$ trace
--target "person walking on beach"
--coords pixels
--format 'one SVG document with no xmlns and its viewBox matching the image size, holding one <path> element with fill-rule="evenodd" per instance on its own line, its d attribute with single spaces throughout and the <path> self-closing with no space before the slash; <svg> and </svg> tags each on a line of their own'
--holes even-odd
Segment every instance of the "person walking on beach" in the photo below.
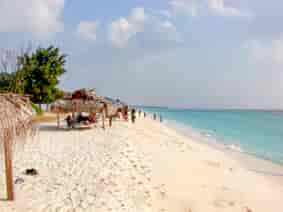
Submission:
<svg viewBox="0 0 283 212">
<path fill-rule="evenodd" d="M 133 108 L 131 111 L 131 119 L 132 123 L 135 123 L 136 116 L 135 112 L 136 113 L 135 109 Z"/>
<path fill-rule="evenodd" d="M 128 106 L 123 106 L 121 110 L 122 116 L 124 120 L 124 121 L 128 121 Z"/>
<path fill-rule="evenodd" d="M 74 127 L 74 121 L 72 117 L 70 116 L 72 115 L 68 115 L 66 119 L 67 125 L 69 129 Z"/>
<path fill-rule="evenodd" d="M 109 117 L 109 127 L 112 127 L 112 122 L 113 116 L 111 114 Z"/>
<path fill-rule="evenodd" d="M 156 113 L 153 114 L 153 119 L 156 120 Z"/>
<path fill-rule="evenodd" d="M 163 120 L 163 118 L 161 114 L 160 116 L 160 122 L 164 121 Z"/>
<path fill-rule="evenodd" d="M 144 118 L 146 118 L 146 112 L 144 112 Z"/>
</svg>

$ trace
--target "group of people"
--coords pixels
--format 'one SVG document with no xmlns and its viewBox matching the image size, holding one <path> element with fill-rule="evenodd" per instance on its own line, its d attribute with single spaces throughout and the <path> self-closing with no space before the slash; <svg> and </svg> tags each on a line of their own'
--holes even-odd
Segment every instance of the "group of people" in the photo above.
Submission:
<svg viewBox="0 0 283 212">
<path fill-rule="evenodd" d="M 66 119 L 67 124 L 68 128 L 74 128 L 76 124 L 89 125 L 97 122 L 97 118 L 96 114 L 84 115 L 80 112 L 81 113 L 73 113 L 72 115 L 68 115 Z M 122 117 L 125 121 L 128 121 L 128 115 L 130 115 L 130 117 L 132 123 L 135 123 L 136 121 L 136 110 L 137 109 L 133 108 L 130 110 L 130 114 L 129 113 L 128 107 L 126 107 L 119 110 L 117 110 L 116 118 L 117 117 L 121 117 L 120 115 L 122 115 Z M 143 115 L 144 118 L 146 118 L 147 114 L 146 112 L 142 112 L 140 109 L 138 112 L 140 118 Z M 112 124 L 112 119 L 113 117 L 112 116 L 107 118 L 109 118 L 109 125 L 111 128 Z M 153 115 L 153 119 L 156 120 L 157 120 L 157 115 L 155 112 Z M 160 114 L 159 119 L 159 121 L 162 122 L 163 120 L 162 116 Z"/>
<path fill-rule="evenodd" d="M 146 112 L 142 112 L 143 111 L 139 110 L 138 114 L 139 112 L 139 117 L 141 117 L 142 113 L 143 113 L 144 118 L 146 118 Z"/>
<path fill-rule="evenodd" d="M 134 124 L 135 116 L 135 109 L 132 109 L 132 114 L 131 112 L 132 116 L 132 121 Z M 153 115 L 153 120 L 157 120 L 157 116 L 158 116 L 155 112 Z M 159 121 L 162 122 L 163 122 L 163 119 L 162 115 L 159 115 Z M 140 110 L 138 112 L 140 118 L 142 115 L 142 111 Z M 144 119 L 145 117 L 146 119 L 146 114 L 147 116 L 146 112 L 143 112 Z"/>
<path fill-rule="evenodd" d="M 153 119 L 156 120 L 157 120 L 157 114 L 155 112 L 153 115 Z M 162 115 L 159 115 L 159 121 L 162 122 L 163 120 Z"/>
<path fill-rule="evenodd" d="M 66 119 L 67 124 L 68 128 L 74 128 L 75 124 L 79 124 L 88 125 L 94 123 L 98 122 L 97 121 L 97 117 L 96 114 L 91 114 L 87 116 L 84 116 L 81 112 L 77 114 L 73 113 L 72 115 L 68 115 Z"/>
<path fill-rule="evenodd" d="M 134 108 L 132 108 L 130 112 L 131 116 L 131 122 L 134 123 L 135 123 L 136 117 L 136 109 Z M 142 114 L 142 111 L 140 110 L 138 112 L 140 118 Z M 146 112 L 143 112 L 144 118 L 146 118 Z"/>
<path fill-rule="evenodd" d="M 130 110 L 131 122 L 134 123 L 135 123 L 136 119 L 136 110 L 137 109 L 133 108 Z M 139 117 L 141 117 L 142 111 L 140 110 L 138 111 Z M 144 119 L 146 116 L 146 112 L 142 113 L 144 114 Z"/>
</svg>

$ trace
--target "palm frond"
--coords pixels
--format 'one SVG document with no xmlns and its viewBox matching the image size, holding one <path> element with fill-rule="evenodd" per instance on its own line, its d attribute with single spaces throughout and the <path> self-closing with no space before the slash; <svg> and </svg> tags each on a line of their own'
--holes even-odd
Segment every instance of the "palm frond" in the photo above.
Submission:
<svg viewBox="0 0 283 212">
<path fill-rule="evenodd" d="M 29 101 L 28 97 L 18 95 L 10 93 L 6 94 L 0 94 L 0 142 L 3 142 L 6 135 L 8 135 L 11 139 L 13 141 L 19 140 L 16 138 L 24 137 L 28 135 L 28 133 L 32 127 L 32 119 L 34 113 Z"/>
</svg>

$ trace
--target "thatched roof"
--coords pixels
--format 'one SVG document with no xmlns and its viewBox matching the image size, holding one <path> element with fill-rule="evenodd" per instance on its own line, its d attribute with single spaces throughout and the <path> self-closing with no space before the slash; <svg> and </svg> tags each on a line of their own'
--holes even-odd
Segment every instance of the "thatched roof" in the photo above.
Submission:
<svg viewBox="0 0 283 212">
<path fill-rule="evenodd" d="M 75 99 L 92 100 L 96 100 L 97 98 L 96 92 L 95 89 L 86 89 L 85 88 L 77 90 L 72 93 L 69 93 L 69 95 L 67 95 L 67 92 L 64 98 L 66 100 Z"/>
<path fill-rule="evenodd" d="M 66 100 L 62 99 L 64 100 L 57 100 L 51 107 L 51 111 L 54 112 L 61 112 L 65 113 L 74 112 L 87 112 L 94 113 L 99 112 L 99 111 L 103 106 L 100 101 L 96 100 L 90 100 L 74 99 Z"/>
<path fill-rule="evenodd" d="M 32 118 L 34 113 L 29 101 L 28 97 L 18 95 L 9 93 L 9 94 L 0 94 L 0 142 L 3 142 L 5 137 L 9 136 L 9 140 L 14 141 L 17 137 L 26 136 L 28 132 L 32 125 Z"/>
<path fill-rule="evenodd" d="M 105 98 L 96 95 L 96 93 L 95 89 L 80 89 L 70 93 L 66 94 L 63 99 L 58 100 L 52 104 L 51 109 L 52 112 L 62 112 L 66 113 L 71 112 L 88 112 L 93 113 L 100 112 L 103 108 L 106 105 L 103 103 L 108 103 L 103 99 Z"/>
<path fill-rule="evenodd" d="M 74 93 L 69 93 L 65 95 L 63 99 L 59 100 L 52 104 L 51 109 L 52 112 L 62 112 L 66 113 L 73 112 L 87 112 L 94 113 L 101 112 L 104 108 L 106 112 L 106 116 L 111 116 L 116 114 L 118 108 L 123 106 L 123 102 L 117 101 L 107 97 L 97 96 L 95 89 L 81 89 L 73 92 Z"/>
<path fill-rule="evenodd" d="M 93 100 L 75 99 L 64 99 L 58 100 L 52 104 L 51 109 L 52 112 L 68 113 L 73 112 L 83 112 L 96 113 L 101 112 L 104 108 L 106 111 L 106 116 L 111 116 L 117 114 L 117 109 L 121 106 L 118 104 L 113 104 L 107 100 L 102 97 L 95 97 L 97 98 Z"/>
<path fill-rule="evenodd" d="M 65 93 L 64 97 L 65 98 L 58 100 L 52 104 L 51 109 L 52 112 L 61 112 L 65 113 L 74 112 L 87 112 L 94 113 L 99 112 L 103 106 L 101 103 L 101 98 L 96 95 L 95 89 L 81 89 L 75 91 L 71 93 Z"/>
</svg>

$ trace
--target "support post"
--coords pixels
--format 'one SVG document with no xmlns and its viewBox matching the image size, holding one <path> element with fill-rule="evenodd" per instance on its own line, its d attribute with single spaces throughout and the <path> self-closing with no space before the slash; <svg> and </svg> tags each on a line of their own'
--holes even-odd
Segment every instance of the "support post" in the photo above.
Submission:
<svg viewBox="0 0 283 212">
<path fill-rule="evenodd" d="M 60 116 L 58 111 L 57 113 L 57 127 L 59 130 L 60 126 Z"/>
<path fill-rule="evenodd" d="M 7 128 L 5 133 L 4 140 L 4 152 L 5 168 L 6 182 L 7 200 L 12 201 L 14 200 L 14 191 L 13 180 L 13 176 L 12 157 L 12 146 L 11 136 L 8 131 Z"/>
<path fill-rule="evenodd" d="M 105 129 L 105 120 L 104 109 L 102 112 L 102 128 Z"/>
</svg>

